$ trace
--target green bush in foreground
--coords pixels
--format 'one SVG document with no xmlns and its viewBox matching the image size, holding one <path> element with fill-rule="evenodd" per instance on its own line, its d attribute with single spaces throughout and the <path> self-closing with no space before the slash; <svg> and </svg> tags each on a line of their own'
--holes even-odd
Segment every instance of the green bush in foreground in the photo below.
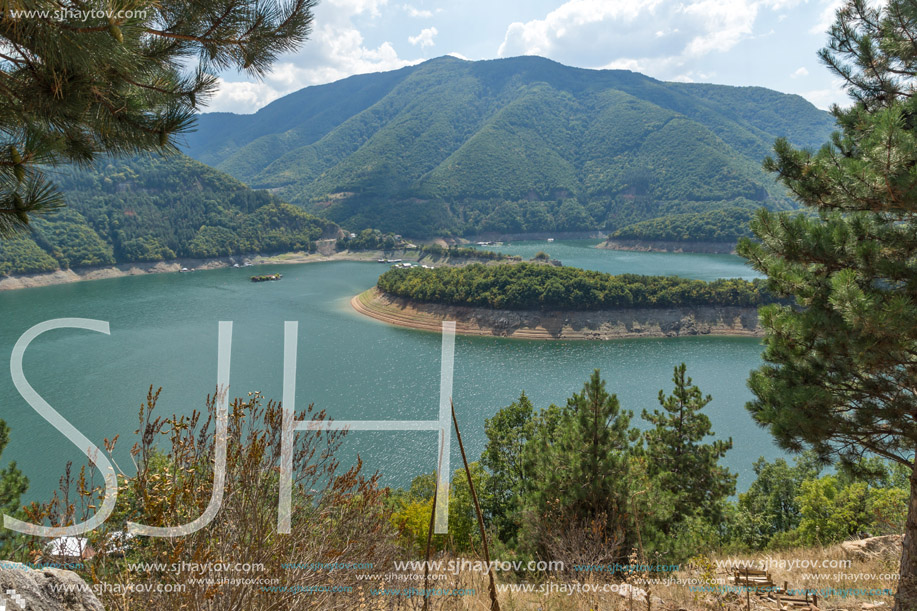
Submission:
<svg viewBox="0 0 917 611">
<path fill-rule="evenodd" d="M 575 268 L 521 263 L 486 266 L 481 264 L 458 267 L 392 269 L 380 276 L 376 286 L 386 293 L 419 301 L 443 304 L 517 310 L 543 309 L 593 310 L 623 307 L 659 308 L 677 306 L 702 306 L 709 305 L 753 307 L 775 301 L 773 295 L 765 289 L 763 282 L 738 279 L 724 279 L 708 282 L 671 276 L 614 275 Z"/>
</svg>

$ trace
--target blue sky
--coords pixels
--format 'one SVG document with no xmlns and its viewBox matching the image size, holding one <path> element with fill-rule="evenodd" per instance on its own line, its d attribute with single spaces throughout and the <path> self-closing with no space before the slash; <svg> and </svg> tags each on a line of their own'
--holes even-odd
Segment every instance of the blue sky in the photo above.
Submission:
<svg viewBox="0 0 917 611">
<path fill-rule="evenodd" d="M 251 113 L 274 99 L 307 86 L 331 82 L 354 74 L 390 70 L 447 54 L 473 60 L 538 54 L 567 65 L 588 68 L 617 68 L 633 70 L 662 80 L 704 82 L 743 86 L 754 85 L 801 95 L 819 107 L 827 109 L 832 103 L 847 104 L 840 81 L 819 62 L 816 53 L 823 46 L 839 0 L 469 0 L 446 2 L 427 0 L 323 0 L 316 9 L 313 34 L 298 52 L 279 57 L 271 73 L 261 80 L 236 73 L 222 74 L 221 88 L 206 110 Z"/>
</svg>

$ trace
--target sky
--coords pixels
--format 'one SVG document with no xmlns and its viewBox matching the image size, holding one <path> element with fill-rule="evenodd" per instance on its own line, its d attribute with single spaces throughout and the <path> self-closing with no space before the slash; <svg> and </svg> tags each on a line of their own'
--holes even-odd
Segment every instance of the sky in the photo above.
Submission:
<svg viewBox="0 0 917 611">
<path fill-rule="evenodd" d="M 841 0 L 467 0 L 449 2 L 428 0 L 322 0 L 315 10 L 313 32 L 298 51 L 279 57 L 270 73 L 261 79 L 234 72 L 222 73 L 220 88 L 206 110 L 251 113 L 279 97 L 308 86 L 332 82 L 354 74 L 387 71 L 445 55 L 475 60 L 538 54 L 569 66 L 596 69 L 628 69 L 665 81 L 703 82 L 740 86 L 760 86 L 802 96 L 821 109 L 848 102 L 840 80 L 818 61 L 817 51 L 826 45 L 826 31 Z"/>
</svg>

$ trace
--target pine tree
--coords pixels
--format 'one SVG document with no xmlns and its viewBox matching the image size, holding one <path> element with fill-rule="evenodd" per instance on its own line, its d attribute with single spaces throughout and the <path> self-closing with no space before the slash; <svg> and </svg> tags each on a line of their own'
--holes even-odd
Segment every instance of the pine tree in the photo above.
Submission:
<svg viewBox="0 0 917 611">
<path fill-rule="evenodd" d="M 672 495 L 675 520 L 663 525 L 663 532 L 670 534 L 678 520 L 696 514 L 716 523 L 721 518 L 722 500 L 735 493 L 736 475 L 718 463 L 732 447 L 732 440 L 718 440 L 705 444 L 703 439 L 713 435 L 709 418 L 700 412 L 713 398 L 709 395 L 704 396 L 686 375 L 686 365 L 682 363 L 674 369 L 673 381 L 675 386 L 672 395 L 668 396 L 660 389 L 659 402 L 664 410 L 644 411 L 642 416 L 655 427 L 645 431 L 648 471 L 662 489 Z"/>
<path fill-rule="evenodd" d="M 581 392 L 570 397 L 555 426 L 542 427 L 552 438 L 537 435 L 525 448 L 533 452 L 531 492 L 527 496 L 530 514 L 544 520 L 543 528 L 549 532 L 551 527 L 596 528 L 598 524 L 604 532 L 597 533 L 600 540 L 626 545 L 632 542 L 633 530 L 628 522 L 629 477 L 630 461 L 639 432 L 630 427 L 631 411 L 621 410 L 617 397 L 608 393 L 599 370 L 595 370 Z"/>
<path fill-rule="evenodd" d="M 832 108 L 840 129 L 830 144 L 815 152 L 794 149 L 782 140 L 775 145 L 775 157 L 765 163 L 813 214 L 792 216 L 759 212 L 751 226 L 759 242 L 743 241 L 740 251 L 756 269 L 768 275 L 770 289 L 783 296 L 795 296 L 795 305 L 761 307 L 760 318 L 766 331 L 764 363 L 748 380 L 756 399 L 747 406 L 758 423 L 768 427 L 781 446 L 796 452 L 810 446 L 823 461 L 838 455 L 842 462 L 853 463 L 868 453 L 904 464 L 912 471 L 909 509 L 895 610 L 917 610 L 917 475 L 913 469 L 917 444 L 917 142 L 917 2 L 894 0 L 875 7 L 863 0 L 850 0 L 839 10 L 821 58 L 843 79 L 854 102 L 848 109 Z"/>
<path fill-rule="evenodd" d="M 515 516 L 520 500 L 520 495 L 528 481 L 525 468 L 524 447 L 533 434 L 535 422 L 533 405 L 524 391 L 517 401 L 497 412 L 494 417 L 485 420 L 485 432 L 488 442 L 479 462 L 491 473 L 487 479 L 488 493 L 484 509 L 494 524 L 500 540 L 506 542 L 515 540 L 518 524 Z"/>
<path fill-rule="evenodd" d="M 315 0 L 283 0 L 268 2 L 257 0 L 122 0 L 116 3 L 74 0 L 31 0 L 0 3 L 0 235 L 8 235 L 28 224 L 31 216 L 62 205 L 61 197 L 43 168 L 69 162 L 85 165 L 103 153 L 122 154 L 147 151 L 176 152 L 174 137 L 190 129 L 196 111 L 215 91 L 218 81 L 215 72 L 232 67 L 259 76 L 264 74 L 278 54 L 296 48 L 309 33 Z"/>
<path fill-rule="evenodd" d="M 0 512 L 7 515 L 15 515 L 21 513 L 20 496 L 25 493 L 28 487 L 28 480 L 17 467 L 16 463 L 12 462 L 4 469 L 0 471 Z M 8 554 L 10 545 L 13 540 L 15 533 L 5 529 L 0 529 L 0 554 Z M 9 440 L 9 427 L 4 421 L 0 420 L 0 453 L 1 455 Z"/>
</svg>

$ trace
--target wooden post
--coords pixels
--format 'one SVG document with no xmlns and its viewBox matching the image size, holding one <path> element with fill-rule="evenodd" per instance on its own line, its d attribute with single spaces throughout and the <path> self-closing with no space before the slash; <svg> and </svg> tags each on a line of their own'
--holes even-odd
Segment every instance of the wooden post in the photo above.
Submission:
<svg viewBox="0 0 917 611">
<path fill-rule="evenodd" d="M 438 491 L 439 475 L 442 463 L 442 450 L 445 443 L 439 443 L 440 450 L 436 472 L 434 474 L 434 489 L 433 504 L 430 518 L 426 548 L 424 571 L 423 611 L 428 611 L 429 596 L 427 596 L 429 571 L 431 552 L 431 546 L 434 527 L 434 518 L 436 510 Z M 441 432 L 441 438 L 444 437 L 445 432 Z"/>
<path fill-rule="evenodd" d="M 746 593 L 747 611 L 750 611 L 750 600 L 749 577 L 749 571 L 747 565 L 745 568 L 745 581 Z"/>
<path fill-rule="evenodd" d="M 479 504 L 470 469 L 464 449 L 452 400 L 450 398 L 450 403 L 453 421 L 460 450 L 468 480 L 470 490 L 477 516 L 479 527 L 482 537 L 482 544 L 485 558 L 488 568 L 490 597 L 491 599 L 491 611 L 501 611 L 497 597 L 495 584 L 492 567 L 490 563 L 490 559 L 488 543 L 482 513 Z"/>
</svg>

